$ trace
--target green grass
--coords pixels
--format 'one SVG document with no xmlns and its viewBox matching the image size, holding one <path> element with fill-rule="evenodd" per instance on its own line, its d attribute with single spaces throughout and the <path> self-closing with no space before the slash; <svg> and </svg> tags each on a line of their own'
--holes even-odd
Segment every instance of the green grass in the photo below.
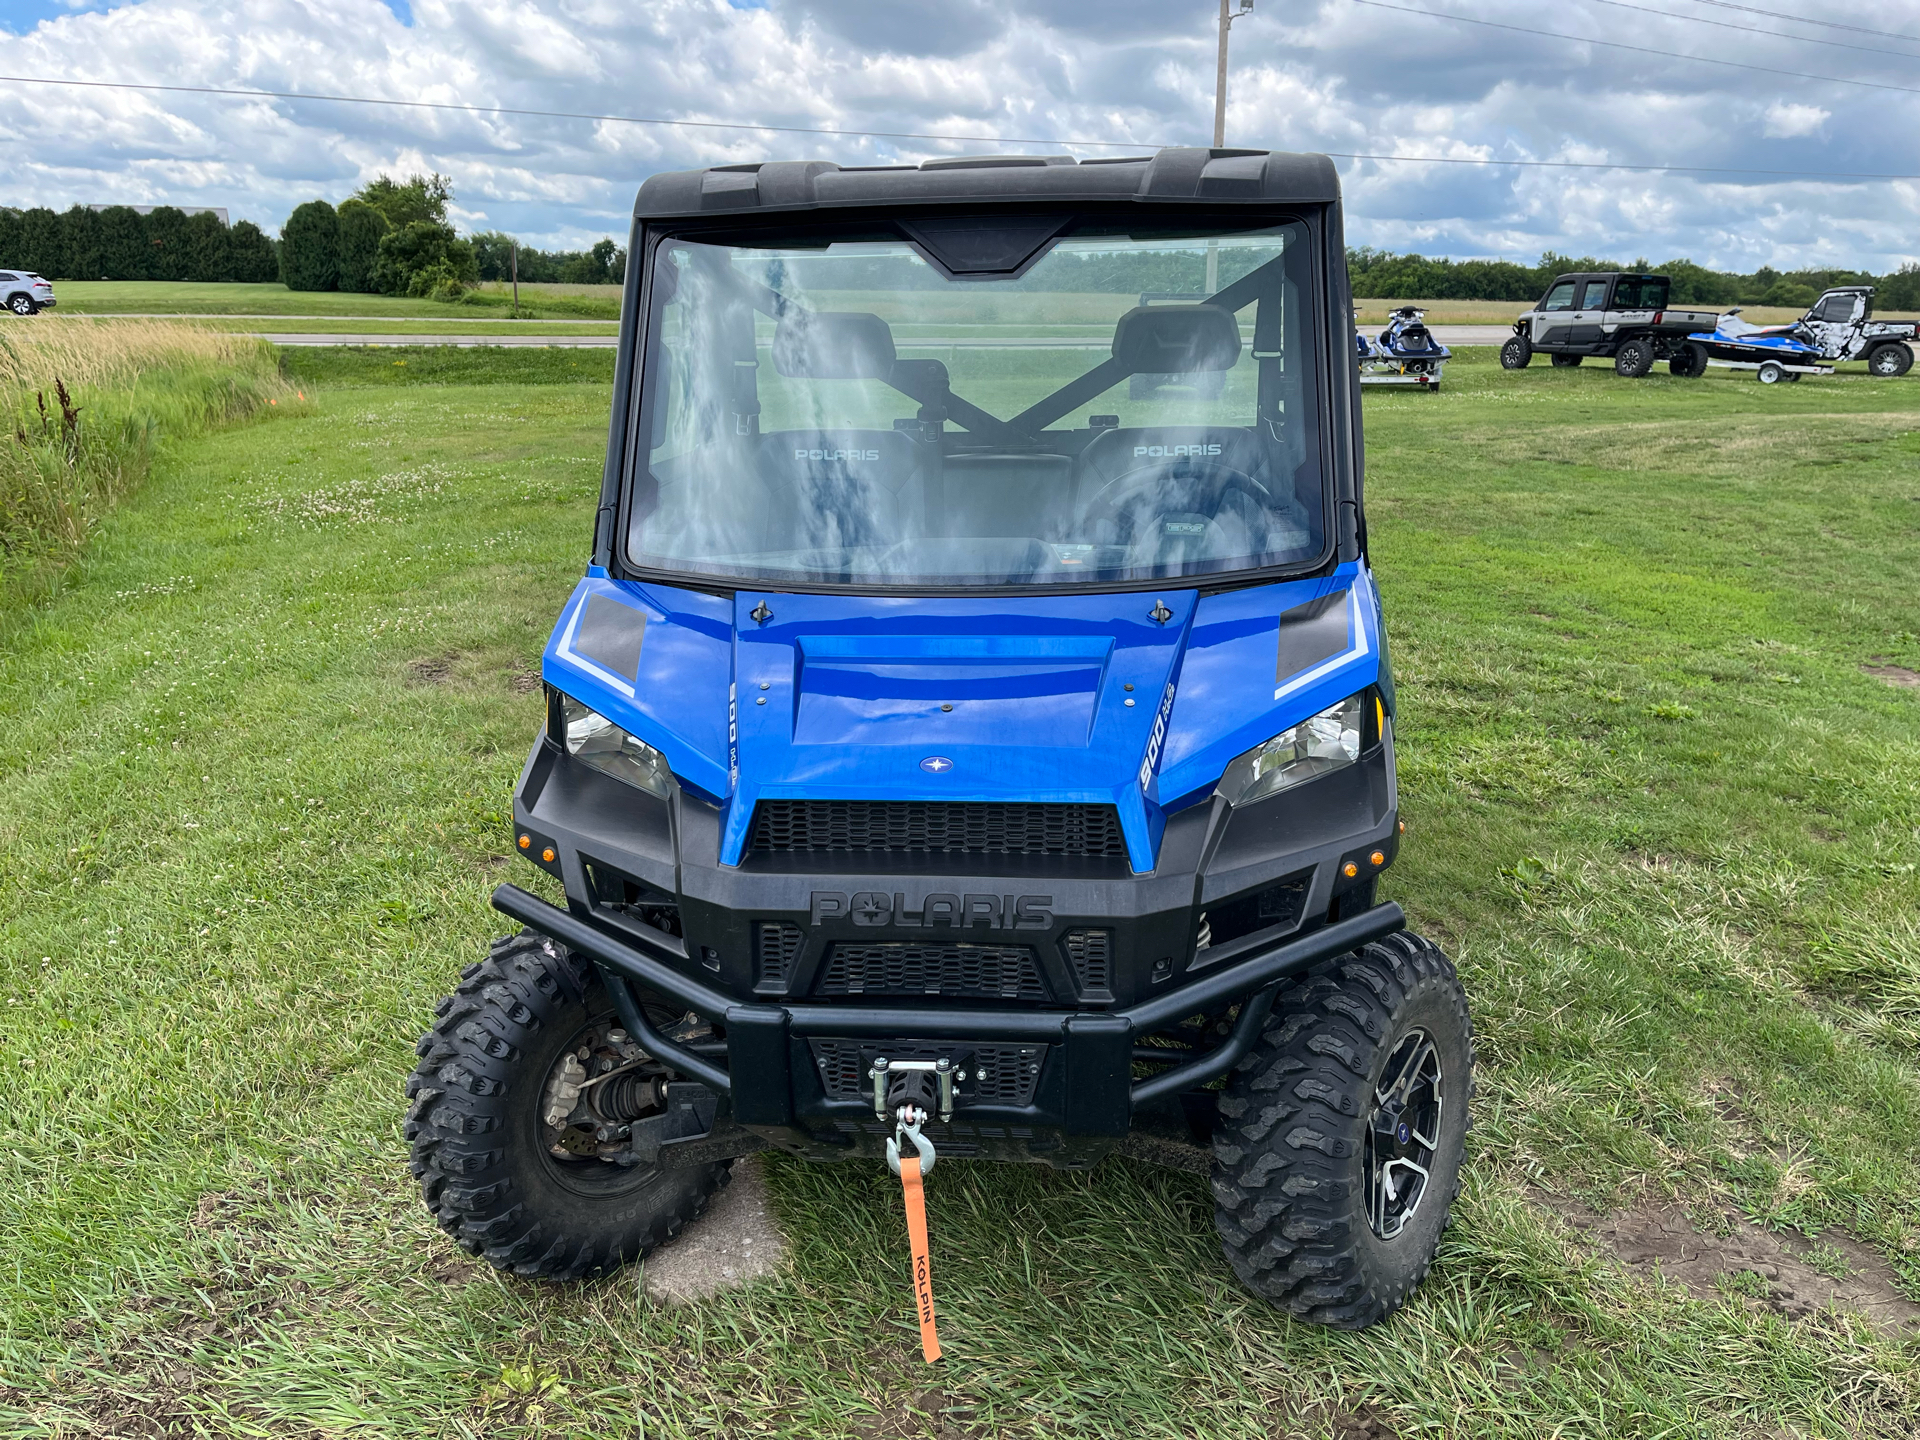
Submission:
<svg viewBox="0 0 1920 1440">
<path fill-rule="evenodd" d="M 1335 1415 L 1369 1414 L 1401 1437 L 1908 1436 L 1920 1414 L 1915 1342 L 1820 1318 L 1790 1324 L 1729 1292 L 1711 1303 L 1631 1277 L 1572 1241 L 1548 1202 L 1676 1196 L 1810 1232 L 1850 1231 L 1920 1295 L 1920 697 L 1861 673 L 1870 662 L 1920 669 L 1920 386 L 1850 375 L 1788 387 L 1454 362 L 1443 394 L 1368 393 L 1369 525 L 1395 643 L 1406 844 L 1387 889 L 1457 956 L 1476 1012 L 1483 1061 L 1467 1188 L 1432 1277 L 1394 1321 L 1356 1336 L 1293 1325 L 1241 1293 L 1220 1258 L 1201 1181 L 1113 1160 L 1088 1174 L 950 1164 L 928 1186 L 946 1363 L 930 1372 L 916 1358 L 897 1185 L 875 1167 L 769 1167 L 795 1259 L 780 1278 L 684 1311 L 650 1307 L 632 1275 L 561 1290 L 502 1279 L 470 1263 L 430 1226 L 406 1174 L 399 1092 L 434 1001 L 497 926 L 485 892 L 532 869 L 504 857 L 507 798 L 540 712 L 520 686 L 584 560 L 604 442 L 605 382 L 520 387 L 524 354 L 387 357 L 292 355 L 318 410 L 184 444 L 100 534 L 56 601 L 9 617 L 0 650 L 0 1075 L 0 1428 L 13 1435 L 932 1435 L 931 1408 L 966 1407 L 941 1433 L 1264 1436 L 1328 1434 Z"/>
<path fill-rule="evenodd" d="M 490 286 L 476 288 L 460 305 L 405 297 L 337 292 L 292 291 L 280 283 L 240 284 L 67 280 L 55 285 L 59 314 L 84 314 L 401 317 L 423 320 L 473 319 L 511 304 L 511 296 Z M 525 318 L 618 319 L 619 309 L 618 287 L 521 286 L 521 316 Z"/>
</svg>

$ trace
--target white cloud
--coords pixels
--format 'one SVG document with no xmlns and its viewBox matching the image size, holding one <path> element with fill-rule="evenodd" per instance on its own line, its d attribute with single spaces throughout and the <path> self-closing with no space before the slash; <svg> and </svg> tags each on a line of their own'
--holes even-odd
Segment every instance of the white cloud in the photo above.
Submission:
<svg viewBox="0 0 1920 1440">
<path fill-rule="evenodd" d="M 1817 134 L 1831 116 L 1832 111 L 1816 106 L 1775 101 L 1764 112 L 1764 134 L 1771 138 L 1793 138 Z"/>
<path fill-rule="evenodd" d="M 1543 9 L 1520 0 L 1483 0 L 1476 19 L 1642 46 L 1653 55 L 1474 26 L 1338 0 L 1264 6 L 1234 26 L 1228 141 L 1359 155 L 1702 166 L 1702 174 L 1343 160 L 1353 242 L 1532 260 L 1542 251 L 1730 265 L 1841 263 L 1884 271 L 1916 256 L 1920 190 L 1913 182 L 1820 180 L 1840 172 L 1913 173 L 1920 81 L 1898 56 L 1845 48 L 1861 36 L 1802 22 L 1790 38 L 1708 26 L 1697 17 L 1634 15 L 1588 0 Z M 10 73 L 385 97 L 540 110 L 848 130 L 1061 139 L 1203 144 L 1211 132 L 1214 31 L 1206 3 L 1153 0 L 988 0 L 413 0 L 409 25 L 381 0 L 134 0 L 81 14 L 44 4 L 5 37 Z M 220 205 L 272 227 L 308 197 L 340 197 L 376 173 L 435 168 L 454 177 L 460 217 L 551 246 L 624 235 L 634 190 L 654 170 L 767 158 L 826 158 L 866 164 L 999 148 L 978 140 L 903 140 L 710 128 L 0 84 L 0 139 L 9 154 L 0 203 L 161 202 Z M 1920 34 L 1898 0 L 1853 0 L 1849 24 Z M 1689 56 L 1837 77 L 1825 82 L 1731 69 Z"/>
</svg>

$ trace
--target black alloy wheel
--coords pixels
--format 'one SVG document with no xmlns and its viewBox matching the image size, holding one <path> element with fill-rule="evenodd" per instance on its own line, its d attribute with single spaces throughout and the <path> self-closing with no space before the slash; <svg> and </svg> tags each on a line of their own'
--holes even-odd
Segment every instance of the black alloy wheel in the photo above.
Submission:
<svg viewBox="0 0 1920 1440">
<path fill-rule="evenodd" d="M 1585 356 L 1573 354 L 1556 353 L 1551 356 L 1551 365 L 1556 368 L 1573 368 L 1581 365 Z"/>
<path fill-rule="evenodd" d="M 1645 340 L 1631 339 L 1622 344 L 1616 354 L 1614 364 L 1616 374 L 1624 378 L 1635 379 L 1645 376 L 1651 369 L 1655 358 L 1652 345 Z"/>
<path fill-rule="evenodd" d="M 1422 1200 L 1427 1197 L 1445 1116 L 1444 1098 L 1445 1080 L 1437 1047 L 1424 1029 L 1415 1027 L 1397 1047 L 1384 1069 L 1385 1084 L 1375 1088 L 1373 1108 L 1368 1120 L 1363 1169 L 1367 1186 L 1368 1215 L 1375 1234 L 1385 1241 L 1396 1238 L 1415 1215 Z"/>
<path fill-rule="evenodd" d="M 1897 378 L 1906 374 L 1913 364 L 1913 354 L 1909 345 L 1899 342 L 1882 344 L 1871 351 L 1867 358 L 1868 370 L 1878 378 Z"/>
<path fill-rule="evenodd" d="M 1530 363 L 1533 353 L 1531 342 L 1526 336 L 1514 335 L 1504 342 L 1500 351 L 1499 357 L 1502 368 L 1509 370 L 1525 369 Z"/>
</svg>

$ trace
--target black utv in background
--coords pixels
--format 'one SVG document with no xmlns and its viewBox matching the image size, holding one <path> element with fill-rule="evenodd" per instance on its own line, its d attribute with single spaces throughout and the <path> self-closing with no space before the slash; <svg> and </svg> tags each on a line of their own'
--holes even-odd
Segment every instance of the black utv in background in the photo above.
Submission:
<svg viewBox="0 0 1920 1440">
<path fill-rule="evenodd" d="M 1516 319 L 1513 336 L 1503 344 L 1499 358 L 1504 369 L 1525 369 L 1536 352 L 1547 354 L 1556 367 L 1578 366 L 1587 356 L 1612 357 L 1618 375 L 1635 379 L 1647 374 L 1656 360 L 1666 360 L 1673 374 L 1690 377 L 1697 374 L 1695 357 L 1685 344 L 1689 333 L 1713 327 L 1719 317 L 1715 311 L 1668 309 L 1670 282 L 1667 276 L 1611 272 L 1567 274 L 1556 279 L 1538 305 Z"/>
</svg>

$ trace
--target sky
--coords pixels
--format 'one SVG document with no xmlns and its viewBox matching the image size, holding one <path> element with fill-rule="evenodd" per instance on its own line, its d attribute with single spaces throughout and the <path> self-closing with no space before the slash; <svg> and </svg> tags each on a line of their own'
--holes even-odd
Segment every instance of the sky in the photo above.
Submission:
<svg viewBox="0 0 1920 1440">
<path fill-rule="evenodd" d="M 1211 140 L 1218 7 L 1206 0 L 278 0 L 0 0 L 2 204 L 136 203 L 222 206 L 273 231 L 305 199 L 339 199 L 376 174 L 438 170 L 454 180 L 456 223 L 559 249 L 626 235 L 636 186 L 655 171 L 768 159 L 828 159 L 857 165 L 1001 151 L 1114 155 Z M 1544 251 L 1657 262 L 1682 256 L 1718 268 L 1840 266 L 1886 272 L 1920 257 L 1920 6 L 1904 0 L 1261 0 L 1232 27 L 1227 144 L 1416 160 L 1342 159 L 1350 243 L 1431 254 L 1536 261 Z M 18 83 L 22 77 L 303 92 L 709 123 L 698 127 Z M 737 124 L 969 137 L 890 139 L 723 127 Z M 1629 165 L 1772 173 L 1648 173 Z M 1577 162 L 1584 168 L 1438 161 Z"/>
</svg>

